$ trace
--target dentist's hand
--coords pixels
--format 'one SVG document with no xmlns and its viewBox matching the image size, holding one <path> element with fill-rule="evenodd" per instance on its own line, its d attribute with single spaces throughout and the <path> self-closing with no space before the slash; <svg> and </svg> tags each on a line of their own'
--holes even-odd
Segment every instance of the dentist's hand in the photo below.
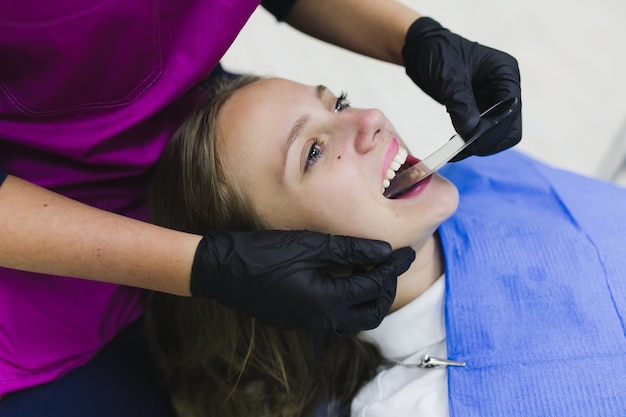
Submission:
<svg viewBox="0 0 626 417">
<path fill-rule="evenodd" d="M 442 27 L 439 23 L 427 17 L 423 17 L 416 20 L 408 30 L 405 44 L 402 53 L 407 74 L 421 89 L 438 102 L 445 105 L 450 116 L 455 130 L 463 137 L 469 137 L 478 125 L 481 113 L 503 99 L 517 97 L 519 101 L 511 127 L 503 133 L 482 138 L 471 145 L 458 155 L 454 160 L 459 160 L 472 155 L 487 155 L 498 152 L 513 146 L 520 141 L 522 132 L 520 75 L 516 59 L 503 52 L 467 40 Z"/>
<path fill-rule="evenodd" d="M 229 307 L 285 329 L 302 328 L 314 330 L 331 330 L 337 334 L 348 335 L 378 326 L 388 311 L 395 297 L 397 277 L 408 269 L 415 256 L 413 249 L 404 248 L 392 253 L 390 245 L 384 242 L 301 231 L 267 231 L 249 232 L 215 231 L 205 235 L 197 248 L 192 270 L 191 295 L 210 297 Z M 332 277 L 320 269 L 338 265 L 354 267 L 352 276 Z M 366 271 L 366 266 L 375 266 Z"/>
</svg>

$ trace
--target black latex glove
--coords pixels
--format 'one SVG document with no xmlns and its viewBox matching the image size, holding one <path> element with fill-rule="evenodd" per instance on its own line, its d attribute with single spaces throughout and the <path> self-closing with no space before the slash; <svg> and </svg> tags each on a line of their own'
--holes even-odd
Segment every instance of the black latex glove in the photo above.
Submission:
<svg viewBox="0 0 626 417">
<path fill-rule="evenodd" d="M 197 249 L 192 269 L 191 284 L 192 295 L 209 297 L 227 306 L 284 329 L 301 328 L 315 330 L 330 330 L 340 335 L 348 335 L 378 326 L 388 311 L 395 297 L 397 276 L 407 270 L 416 255 L 412 249 L 404 248 L 392 253 L 390 245 L 384 242 L 301 231 L 269 231 L 249 232 L 213 231 L 204 236 Z M 332 277 L 319 269 L 335 265 L 348 265 L 357 271 L 346 277 Z M 377 265 L 366 272 L 366 265 Z"/>
<path fill-rule="evenodd" d="M 407 74 L 421 89 L 438 102 L 445 105 L 450 116 L 455 130 L 463 137 L 470 137 L 478 125 L 481 113 L 503 99 L 517 97 L 519 103 L 507 129 L 502 129 L 489 133 L 469 146 L 452 160 L 457 161 L 471 155 L 489 155 L 511 147 L 520 142 L 522 132 L 520 75 L 516 59 L 503 52 L 467 40 L 451 32 L 429 17 L 422 17 L 415 21 L 408 30 L 402 54 Z"/>
</svg>

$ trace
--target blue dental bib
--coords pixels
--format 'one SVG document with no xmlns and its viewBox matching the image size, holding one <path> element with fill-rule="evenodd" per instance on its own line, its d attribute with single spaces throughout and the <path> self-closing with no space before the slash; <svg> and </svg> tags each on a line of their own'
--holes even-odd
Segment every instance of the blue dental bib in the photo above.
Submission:
<svg viewBox="0 0 626 417">
<path fill-rule="evenodd" d="M 444 168 L 441 173 L 457 185 L 461 194 L 458 212 L 439 228 L 446 264 L 446 327 L 449 358 L 467 362 L 464 368 L 449 367 L 449 403 L 451 417 L 501 417 L 518 416 L 609 417 L 626 416 L 626 189 L 549 167 L 511 150 L 485 158 L 472 157 Z"/>
</svg>

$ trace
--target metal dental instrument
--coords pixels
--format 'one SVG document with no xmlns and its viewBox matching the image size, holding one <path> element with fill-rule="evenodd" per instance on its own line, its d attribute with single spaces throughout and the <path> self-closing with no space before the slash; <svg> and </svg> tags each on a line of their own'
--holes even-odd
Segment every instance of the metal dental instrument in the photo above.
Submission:
<svg viewBox="0 0 626 417">
<path fill-rule="evenodd" d="M 502 134 L 494 130 L 499 125 L 501 131 L 508 127 L 514 121 L 506 118 L 511 115 L 518 102 L 518 98 L 510 98 L 499 102 L 481 114 L 481 120 L 479 124 L 478 129 L 468 140 L 464 140 L 460 135 L 456 134 L 451 137 L 447 143 L 427 157 L 411 167 L 398 173 L 389 186 L 383 193 L 386 198 L 394 198 L 404 193 L 447 163 L 464 149 L 487 133 L 492 134 Z M 502 123 L 506 120 L 508 123 Z"/>
<path fill-rule="evenodd" d="M 438 358 L 425 354 L 421 356 L 419 363 L 409 363 L 402 361 L 387 361 L 386 363 L 390 365 L 396 365 L 403 366 L 409 368 L 422 368 L 426 369 L 435 368 L 441 368 L 449 366 L 454 366 L 463 367 L 467 364 L 464 362 Z"/>
</svg>

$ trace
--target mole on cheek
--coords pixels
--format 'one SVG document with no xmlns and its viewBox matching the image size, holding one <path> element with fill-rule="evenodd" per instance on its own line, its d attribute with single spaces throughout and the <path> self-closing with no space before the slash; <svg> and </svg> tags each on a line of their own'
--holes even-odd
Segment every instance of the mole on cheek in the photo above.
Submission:
<svg viewBox="0 0 626 417">
<path fill-rule="evenodd" d="M 337 159 L 341 159 L 341 155 L 340 154 L 337 158 Z"/>
</svg>

